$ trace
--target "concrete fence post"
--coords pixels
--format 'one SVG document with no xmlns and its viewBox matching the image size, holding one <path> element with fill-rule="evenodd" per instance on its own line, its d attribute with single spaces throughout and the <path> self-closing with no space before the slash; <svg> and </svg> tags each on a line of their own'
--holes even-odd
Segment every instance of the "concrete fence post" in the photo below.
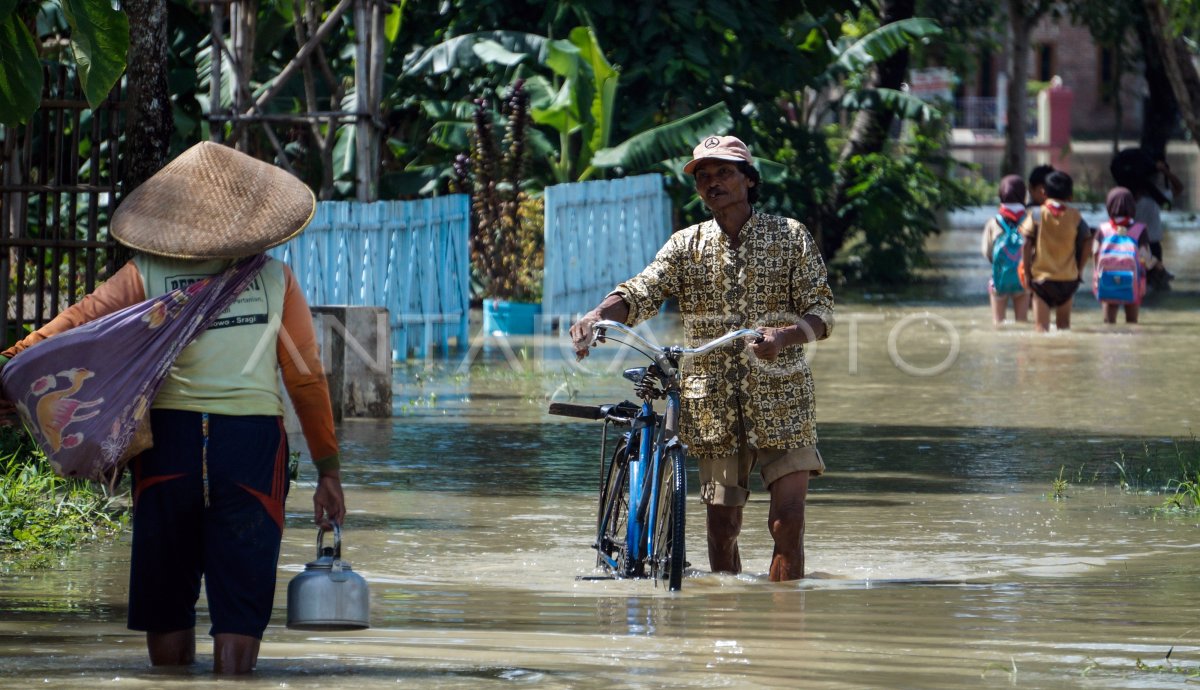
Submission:
<svg viewBox="0 0 1200 690">
<path fill-rule="evenodd" d="M 328 378 L 335 419 L 339 421 L 345 417 L 387 418 L 392 416 L 392 359 L 391 332 L 388 310 L 382 307 L 368 306 L 311 306 L 317 338 L 322 355 L 322 363 Z"/>
</svg>

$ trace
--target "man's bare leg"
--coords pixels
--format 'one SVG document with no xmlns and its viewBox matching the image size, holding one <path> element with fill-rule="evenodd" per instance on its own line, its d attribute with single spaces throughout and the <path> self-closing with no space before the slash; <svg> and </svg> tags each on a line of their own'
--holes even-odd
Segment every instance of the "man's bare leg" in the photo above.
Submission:
<svg viewBox="0 0 1200 690">
<path fill-rule="evenodd" d="M 769 529 L 775 543 L 769 571 L 769 579 L 776 582 L 804 578 L 804 559 L 803 540 L 805 528 L 805 506 L 809 481 L 809 471 L 789 473 L 770 484 L 771 504 L 769 518 Z"/>
<path fill-rule="evenodd" d="M 214 672 L 219 675 L 245 674 L 253 671 L 256 665 L 259 652 L 260 640 L 251 636 L 229 633 L 222 633 L 214 636 Z"/>
<path fill-rule="evenodd" d="M 740 557 L 737 540 L 742 525 L 743 507 L 707 505 L 707 526 L 709 559 L 712 572 L 737 574 L 741 572 Z"/>
</svg>

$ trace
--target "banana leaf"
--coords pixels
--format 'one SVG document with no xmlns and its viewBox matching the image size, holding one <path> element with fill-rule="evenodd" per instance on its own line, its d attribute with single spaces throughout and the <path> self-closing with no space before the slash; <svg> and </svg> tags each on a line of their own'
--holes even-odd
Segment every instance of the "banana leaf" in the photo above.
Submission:
<svg viewBox="0 0 1200 690">
<path fill-rule="evenodd" d="M 597 151 L 590 165 L 595 168 L 606 168 L 619 167 L 628 172 L 645 170 L 676 157 L 682 152 L 691 151 L 700 139 L 708 135 L 725 133 L 732 129 L 734 122 L 727 106 L 722 102 L 693 114 L 635 135 L 615 146 Z"/>
</svg>

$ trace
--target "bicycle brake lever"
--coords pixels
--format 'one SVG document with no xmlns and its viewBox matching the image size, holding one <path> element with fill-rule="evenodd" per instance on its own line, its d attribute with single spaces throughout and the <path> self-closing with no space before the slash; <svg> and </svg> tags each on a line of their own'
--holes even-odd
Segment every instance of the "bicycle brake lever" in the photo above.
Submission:
<svg viewBox="0 0 1200 690">
<path fill-rule="evenodd" d="M 599 343 L 605 342 L 606 329 L 602 327 L 598 328 L 594 328 L 592 340 L 589 344 L 589 349 L 594 347 Z"/>
</svg>

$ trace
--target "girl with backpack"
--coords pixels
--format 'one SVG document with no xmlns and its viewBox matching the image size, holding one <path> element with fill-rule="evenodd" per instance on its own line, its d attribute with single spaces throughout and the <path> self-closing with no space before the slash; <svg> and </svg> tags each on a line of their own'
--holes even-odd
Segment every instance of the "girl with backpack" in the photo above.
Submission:
<svg viewBox="0 0 1200 690">
<path fill-rule="evenodd" d="M 1008 303 L 1012 302 L 1015 322 L 1027 322 L 1030 303 L 1030 293 L 1021 283 L 1020 264 L 1024 239 L 1018 229 L 1025 216 L 1026 185 L 1019 175 L 1007 175 L 1000 181 L 998 193 L 1000 206 L 997 214 L 988 220 L 983 229 L 981 252 L 991 265 L 992 269 L 989 285 L 989 294 L 994 324 L 998 325 L 1004 322 Z"/>
<path fill-rule="evenodd" d="M 1104 323 L 1115 323 L 1119 306 L 1124 308 L 1126 323 L 1137 323 L 1140 304 L 1145 293 L 1148 269 L 1157 264 L 1157 259 L 1151 254 L 1149 234 L 1144 224 L 1134 220 L 1137 205 L 1133 193 L 1125 187 L 1114 187 L 1107 196 L 1106 205 L 1109 219 L 1100 226 L 1093 243 L 1093 293 L 1102 305 Z"/>
</svg>

